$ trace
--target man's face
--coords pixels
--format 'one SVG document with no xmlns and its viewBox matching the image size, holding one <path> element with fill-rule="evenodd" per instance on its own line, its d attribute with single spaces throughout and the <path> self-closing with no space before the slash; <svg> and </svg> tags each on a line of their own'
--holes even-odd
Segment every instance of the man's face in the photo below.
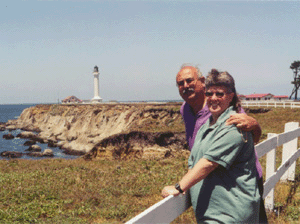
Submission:
<svg viewBox="0 0 300 224">
<path fill-rule="evenodd" d="M 193 67 L 186 67 L 179 71 L 176 78 L 177 85 L 181 96 L 188 104 L 191 104 L 197 101 L 197 98 L 200 96 L 204 97 L 204 90 L 205 86 L 204 82 L 204 78 L 200 79 L 198 79 L 197 70 Z"/>
</svg>

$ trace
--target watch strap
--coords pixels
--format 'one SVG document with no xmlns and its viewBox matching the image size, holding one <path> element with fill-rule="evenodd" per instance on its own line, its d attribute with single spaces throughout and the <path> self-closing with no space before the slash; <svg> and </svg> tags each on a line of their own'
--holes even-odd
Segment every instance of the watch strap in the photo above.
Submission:
<svg viewBox="0 0 300 224">
<path fill-rule="evenodd" d="M 185 192 L 181 189 L 181 188 L 179 184 L 180 183 L 176 183 L 175 185 L 175 189 L 179 191 L 181 193 Z"/>
</svg>

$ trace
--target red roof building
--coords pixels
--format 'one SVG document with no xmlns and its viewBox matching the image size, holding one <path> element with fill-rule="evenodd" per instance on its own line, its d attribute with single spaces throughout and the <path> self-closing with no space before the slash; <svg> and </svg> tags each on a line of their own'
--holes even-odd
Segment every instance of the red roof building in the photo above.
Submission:
<svg viewBox="0 0 300 224">
<path fill-rule="evenodd" d="M 62 103 L 80 103 L 83 101 L 78 98 L 74 96 L 69 96 L 67 97 L 63 100 L 62 99 Z"/>
<path fill-rule="evenodd" d="M 264 93 L 266 94 L 256 94 L 244 95 L 241 97 L 239 98 L 242 100 L 254 100 L 252 101 L 259 100 L 269 100 L 275 95 L 268 93 Z"/>
<path fill-rule="evenodd" d="M 272 97 L 276 100 L 288 100 L 289 98 L 289 96 L 285 95 L 280 95 Z"/>
<path fill-rule="evenodd" d="M 265 93 L 263 94 L 257 94 L 243 95 L 239 95 L 240 100 L 254 101 L 267 100 L 287 100 L 290 98 L 286 95 L 280 95 L 276 96 L 270 93 Z"/>
</svg>

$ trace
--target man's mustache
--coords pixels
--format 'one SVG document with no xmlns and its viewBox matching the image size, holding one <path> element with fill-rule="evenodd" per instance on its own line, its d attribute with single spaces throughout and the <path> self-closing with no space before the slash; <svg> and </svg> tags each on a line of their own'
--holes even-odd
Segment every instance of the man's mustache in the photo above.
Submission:
<svg viewBox="0 0 300 224">
<path fill-rule="evenodd" d="M 194 92 L 196 90 L 193 88 L 189 88 L 185 89 L 181 92 L 184 94 L 188 92 Z"/>
</svg>

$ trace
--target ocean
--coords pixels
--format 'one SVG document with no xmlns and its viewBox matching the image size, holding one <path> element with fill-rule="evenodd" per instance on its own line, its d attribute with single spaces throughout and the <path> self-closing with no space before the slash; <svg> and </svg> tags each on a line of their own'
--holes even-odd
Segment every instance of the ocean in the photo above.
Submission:
<svg viewBox="0 0 300 224">
<path fill-rule="evenodd" d="M 29 139 L 24 139 L 16 138 L 9 140 L 4 139 L 3 136 L 4 135 L 9 133 L 8 129 L 4 131 L 0 131 L 0 153 L 4 151 L 14 151 L 26 153 L 25 150 L 29 147 L 27 146 L 23 146 L 24 142 L 28 140 Z M 8 120 L 17 119 L 25 108 L 35 106 L 35 104 L 22 104 L 14 105 L 10 104 L 12 105 L 0 105 L 0 122 L 7 122 Z M 49 158 L 58 158 L 73 159 L 78 158 L 78 156 L 68 155 L 64 154 L 60 148 L 56 147 L 54 148 L 50 148 L 51 149 L 53 150 L 54 156 Z M 25 155 L 24 155 L 20 158 L 25 159 L 30 159 L 34 160 L 48 158 L 50 157 L 32 157 Z M 45 148 L 49 148 L 48 146 L 47 144 L 37 143 L 42 149 L 43 152 Z M 13 130 L 11 133 L 15 136 L 21 132 L 21 130 Z M 4 157 L 0 157 L 0 159 L 5 159 Z"/>
</svg>

